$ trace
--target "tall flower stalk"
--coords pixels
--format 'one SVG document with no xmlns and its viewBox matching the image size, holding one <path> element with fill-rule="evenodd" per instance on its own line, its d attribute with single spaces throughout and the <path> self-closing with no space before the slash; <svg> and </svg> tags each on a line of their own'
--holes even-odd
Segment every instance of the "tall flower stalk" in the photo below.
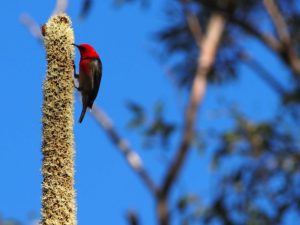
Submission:
<svg viewBox="0 0 300 225">
<path fill-rule="evenodd" d="M 74 43 L 74 33 L 71 24 L 70 18 L 64 14 L 52 16 L 43 28 L 44 41 L 47 55 L 47 73 L 43 87 L 43 115 L 42 122 L 43 126 L 42 135 L 42 151 L 43 155 L 42 170 L 43 180 L 42 187 L 43 197 L 42 195 L 41 225 L 76 225 L 76 207 L 74 183 L 74 154 L 73 113 L 74 97 L 73 92 L 74 88 L 73 83 L 73 71 L 74 47 L 70 44 Z"/>
</svg>

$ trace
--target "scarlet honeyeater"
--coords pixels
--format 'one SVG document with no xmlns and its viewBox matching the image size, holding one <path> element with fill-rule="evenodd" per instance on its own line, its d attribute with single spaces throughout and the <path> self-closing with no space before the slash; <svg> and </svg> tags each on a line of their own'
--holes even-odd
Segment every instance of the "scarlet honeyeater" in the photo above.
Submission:
<svg viewBox="0 0 300 225">
<path fill-rule="evenodd" d="M 79 44 L 81 45 L 72 44 L 79 49 L 81 57 L 80 60 L 79 75 L 74 74 L 76 78 L 79 79 L 79 86 L 77 89 L 81 92 L 82 98 L 82 103 L 83 105 L 81 114 L 79 119 L 79 123 L 81 123 L 85 115 L 86 111 L 88 107 L 91 109 L 96 98 L 98 93 L 102 76 L 102 63 L 98 54 L 92 46 L 88 44 Z M 74 71 L 75 73 L 75 68 Z"/>
</svg>

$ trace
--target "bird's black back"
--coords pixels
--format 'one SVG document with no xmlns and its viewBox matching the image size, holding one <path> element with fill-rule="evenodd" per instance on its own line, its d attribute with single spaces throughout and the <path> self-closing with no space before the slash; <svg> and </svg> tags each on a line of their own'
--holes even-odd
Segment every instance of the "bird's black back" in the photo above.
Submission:
<svg viewBox="0 0 300 225">
<path fill-rule="evenodd" d="M 102 77 L 102 63 L 100 59 L 98 58 L 92 58 L 90 62 L 90 68 L 92 69 L 93 83 L 92 91 L 89 100 L 88 107 L 91 108 L 92 108 L 93 103 L 97 96 L 99 90 Z"/>
</svg>

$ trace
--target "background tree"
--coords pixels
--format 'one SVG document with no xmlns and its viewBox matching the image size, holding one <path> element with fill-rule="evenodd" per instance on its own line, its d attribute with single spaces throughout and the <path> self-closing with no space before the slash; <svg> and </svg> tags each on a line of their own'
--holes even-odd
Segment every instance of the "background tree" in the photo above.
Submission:
<svg viewBox="0 0 300 225">
<path fill-rule="evenodd" d="M 296 187 L 299 182 L 299 168 L 297 161 L 299 154 L 299 130 L 293 124 L 299 124 L 299 80 L 300 72 L 299 49 L 298 45 L 299 33 L 296 28 L 299 24 L 299 12 L 295 1 L 275 1 L 271 0 L 259 1 L 208 1 L 204 0 L 192 1 L 173 1 L 173 6 L 167 9 L 167 14 L 172 23 L 157 34 L 158 40 L 162 45 L 162 58 L 170 62 L 172 74 L 180 87 L 187 87 L 193 97 L 195 85 L 202 67 L 206 68 L 208 82 L 212 85 L 222 86 L 233 79 L 238 79 L 241 75 L 240 68 L 241 64 L 247 65 L 268 85 L 277 93 L 280 103 L 272 118 L 264 121 L 255 121 L 252 116 L 246 116 L 236 107 L 226 104 L 227 109 L 226 116 L 230 116 L 233 123 L 229 129 L 221 132 L 214 128 L 203 132 L 208 132 L 210 136 L 205 135 L 200 137 L 208 146 L 212 146 L 214 141 L 218 140 L 217 147 L 213 150 L 211 164 L 215 170 L 217 190 L 209 205 L 204 205 L 198 200 L 204 197 L 188 193 L 180 198 L 177 204 L 178 210 L 184 224 L 188 224 L 200 221 L 204 224 L 238 224 L 280 224 L 287 223 L 287 218 L 292 213 L 299 214 L 299 194 Z M 289 83 L 285 85 L 275 79 L 274 75 L 269 72 L 270 68 L 266 67 L 267 61 L 258 54 L 252 53 L 246 43 L 253 39 L 258 40 L 260 46 L 268 48 L 289 71 Z M 188 145 L 192 143 L 192 138 L 179 147 L 163 181 L 162 192 L 172 186 L 167 184 L 172 182 L 179 174 L 181 166 L 188 152 L 189 146 L 184 150 L 184 144 Z M 208 51 L 215 60 L 213 67 L 203 65 L 209 43 L 204 42 L 208 39 L 216 48 L 218 43 L 212 41 L 221 33 L 215 32 L 209 37 L 212 21 L 215 15 L 221 16 L 224 24 L 214 25 L 219 32 L 225 27 L 216 56 L 212 55 L 216 49 Z M 174 125 L 164 124 L 159 117 L 145 132 L 146 136 L 160 135 L 164 139 L 168 139 Z M 188 136 L 187 119 L 183 129 L 183 140 Z M 193 105 L 188 103 L 187 110 L 188 114 Z M 133 122 L 139 121 L 139 114 L 135 113 L 136 117 Z M 169 224 L 169 221 L 160 220 L 160 224 Z M 203 90 L 197 95 L 202 97 Z M 180 59 L 175 62 L 174 57 Z"/>
</svg>

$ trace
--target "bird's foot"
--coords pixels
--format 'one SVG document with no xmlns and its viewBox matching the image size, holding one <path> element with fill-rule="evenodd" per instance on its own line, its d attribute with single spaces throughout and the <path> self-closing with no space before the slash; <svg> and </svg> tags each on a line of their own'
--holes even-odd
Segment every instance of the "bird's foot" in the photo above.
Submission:
<svg viewBox="0 0 300 225">
<path fill-rule="evenodd" d="M 73 65 L 74 77 L 77 79 L 79 79 L 79 75 L 77 74 L 76 73 L 76 68 L 74 60 L 73 61 Z"/>
<path fill-rule="evenodd" d="M 74 81 L 73 85 L 74 83 L 74 87 L 77 91 L 81 91 L 81 88 L 77 86 L 76 85 Z"/>
</svg>

